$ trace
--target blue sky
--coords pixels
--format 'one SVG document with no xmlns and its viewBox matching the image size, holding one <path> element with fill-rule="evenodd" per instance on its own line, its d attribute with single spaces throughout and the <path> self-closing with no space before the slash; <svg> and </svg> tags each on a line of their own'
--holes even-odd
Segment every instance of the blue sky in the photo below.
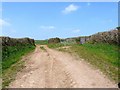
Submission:
<svg viewBox="0 0 120 90">
<path fill-rule="evenodd" d="M 3 3 L 2 4 L 2 10 L 1 9 L 0 12 L 2 11 L 2 19 L 1 17 L 0 20 L 0 26 L 3 26 L 1 35 L 4 36 L 16 37 L 17 38 L 24 37 L 28 37 L 36 39 L 47 39 L 53 37 L 61 37 L 59 38 L 74 37 L 88 35 L 94 34 L 95 33 L 109 30 L 113 29 L 118 26 L 118 3 L 116 2 L 18 2 L 5 2 Z"/>
</svg>

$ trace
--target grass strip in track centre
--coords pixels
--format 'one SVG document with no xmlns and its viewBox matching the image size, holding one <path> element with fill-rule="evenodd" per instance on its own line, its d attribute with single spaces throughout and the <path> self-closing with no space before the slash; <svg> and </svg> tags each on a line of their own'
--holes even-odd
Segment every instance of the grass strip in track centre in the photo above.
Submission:
<svg viewBox="0 0 120 90">
<path fill-rule="evenodd" d="M 66 45 L 59 43 L 55 43 L 57 44 L 48 44 L 48 47 L 51 48 L 58 48 Z"/>
<path fill-rule="evenodd" d="M 41 48 L 44 52 L 45 51 L 47 50 L 42 46 L 40 46 L 40 50 Z"/>
</svg>

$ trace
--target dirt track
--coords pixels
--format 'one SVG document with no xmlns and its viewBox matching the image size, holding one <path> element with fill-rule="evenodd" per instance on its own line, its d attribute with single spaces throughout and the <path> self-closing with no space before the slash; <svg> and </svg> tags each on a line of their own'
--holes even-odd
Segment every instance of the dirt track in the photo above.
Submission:
<svg viewBox="0 0 120 90">
<path fill-rule="evenodd" d="M 22 71 L 17 74 L 16 80 L 11 83 L 9 87 L 12 88 L 110 88 L 117 87 L 117 86 L 103 75 L 100 71 L 95 69 L 90 65 L 81 59 L 82 60 L 79 60 L 73 56 L 67 53 L 54 50 L 50 49 L 46 46 L 44 46 L 45 50 L 40 49 L 40 46 L 37 46 L 34 52 L 27 56 L 28 57 L 23 58 L 23 60 L 26 60 L 26 66 Z"/>
</svg>

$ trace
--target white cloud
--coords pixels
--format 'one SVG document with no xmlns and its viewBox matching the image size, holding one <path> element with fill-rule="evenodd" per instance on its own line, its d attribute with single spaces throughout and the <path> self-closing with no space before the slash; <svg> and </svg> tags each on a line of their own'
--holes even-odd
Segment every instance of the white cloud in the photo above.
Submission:
<svg viewBox="0 0 120 90">
<path fill-rule="evenodd" d="M 52 30 L 55 29 L 55 26 L 40 26 L 40 29 L 48 30 Z"/>
<path fill-rule="evenodd" d="M 11 26 L 9 25 L 11 24 L 6 21 L 2 19 L 0 19 L 0 27 L 3 26 Z"/>
<path fill-rule="evenodd" d="M 70 13 L 74 11 L 77 11 L 79 7 L 79 6 L 72 4 L 71 4 L 65 8 L 62 12 L 62 13 L 66 14 Z"/>
<path fill-rule="evenodd" d="M 72 31 L 75 33 L 79 33 L 80 31 L 80 29 L 76 29 Z"/>
<path fill-rule="evenodd" d="M 92 4 L 88 2 L 87 5 L 88 6 L 90 6 Z"/>
</svg>

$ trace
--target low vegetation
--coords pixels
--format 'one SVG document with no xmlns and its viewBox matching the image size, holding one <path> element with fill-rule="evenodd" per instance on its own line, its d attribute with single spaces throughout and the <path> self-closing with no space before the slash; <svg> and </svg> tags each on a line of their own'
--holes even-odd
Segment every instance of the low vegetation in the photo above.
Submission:
<svg viewBox="0 0 120 90">
<path fill-rule="evenodd" d="M 11 81 L 14 80 L 16 73 L 21 70 L 21 69 L 24 65 L 24 62 L 20 60 L 22 56 L 33 50 L 34 50 L 35 46 L 31 45 L 27 44 L 29 45 L 26 44 L 24 45 L 20 46 L 22 45 L 10 46 L 4 46 L 2 49 L 2 78 L 3 80 L 2 87 L 8 86 Z"/>
<path fill-rule="evenodd" d="M 24 63 L 25 65 L 24 61 L 20 60 L 7 69 L 3 71 L 2 72 L 2 88 L 4 88 L 10 85 L 8 84 L 11 83 L 14 79 L 15 81 L 16 74 L 21 70 L 24 68 Z"/>
<path fill-rule="evenodd" d="M 118 55 L 119 52 L 120 54 L 120 50 L 118 53 L 118 46 L 116 45 L 112 45 L 105 43 L 100 43 L 92 44 L 87 43 L 83 44 L 74 44 L 74 45 L 72 44 L 70 48 L 71 49 L 66 49 L 68 52 L 75 53 L 78 55 L 79 55 L 79 57 L 84 59 L 85 60 L 90 63 L 97 68 L 98 68 L 112 80 L 115 80 L 113 81 L 118 82 L 118 69 L 119 63 L 118 58 L 119 60 Z M 52 45 L 47 45 L 51 48 L 56 48 L 64 46 L 63 44 L 56 44 Z M 65 48 L 60 48 L 63 49 Z M 65 51 L 64 49 L 63 51 Z"/>
<path fill-rule="evenodd" d="M 118 57 L 118 46 L 114 45 L 112 45 L 104 43 L 98 43 L 94 44 L 89 44 L 77 45 L 73 45 L 71 48 L 72 51 L 76 53 L 82 58 L 83 58 L 93 65 L 100 69 L 104 73 L 110 78 L 115 81 L 118 82 L 118 64 L 119 66 Z"/>
<path fill-rule="evenodd" d="M 56 48 L 66 46 L 64 44 L 58 43 L 56 44 L 48 44 L 48 47 L 51 48 Z"/>
<path fill-rule="evenodd" d="M 48 40 L 35 40 L 35 44 L 45 45 L 48 44 Z"/>
<path fill-rule="evenodd" d="M 25 61 L 21 60 L 22 56 L 28 53 L 33 50 L 34 50 L 35 46 L 34 39 L 26 38 L 16 38 L 4 37 L 0 37 L 1 40 L 0 40 L 2 47 L 1 46 L 2 51 L 1 49 L 2 53 L 2 63 L 1 61 L 2 68 L 0 68 L 2 75 L 2 86 L 3 88 L 9 85 L 10 82 L 15 79 L 15 77 L 18 71 L 20 71 L 24 66 L 24 62 Z"/>
<path fill-rule="evenodd" d="M 45 51 L 47 50 L 42 46 L 40 46 L 40 50 L 41 48 L 44 52 Z"/>
<path fill-rule="evenodd" d="M 23 46 L 17 45 L 19 46 L 7 46 L 2 48 L 2 69 L 4 70 L 8 68 L 13 64 L 17 62 L 20 58 L 22 56 L 26 53 L 34 49 L 35 46 L 29 45 L 23 45 L 25 46 L 21 45 Z"/>
</svg>

